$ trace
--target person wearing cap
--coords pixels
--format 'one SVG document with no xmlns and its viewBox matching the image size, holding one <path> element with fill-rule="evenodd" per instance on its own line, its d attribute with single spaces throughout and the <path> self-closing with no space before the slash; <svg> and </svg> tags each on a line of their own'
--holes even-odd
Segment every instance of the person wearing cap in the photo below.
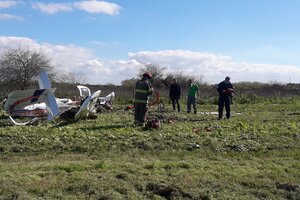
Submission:
<svg viewBox="0 0 300 200">
<path fill-rule="evenodd" d="M 177 105 L 178 112 L 180 112 L 180 105 L 179 101 L 181 93 L 181 88 L 177 82 L 176 78 L 175 80 L 174 78 L 170 87 L 169 94 L 170 99 L 172 102 L 173 107 L 173 111 L 177 110 L 176 109 L 176 103 Z"/>
<path fill-rule="evenodd" d="M 218 105 L 218 109 L 219 119 L 222 119 L 223 115 L 223 110 L 225 104 L 226 114 L 226 118 L 229 119 L 231 115 L 230 114 L 230 107 L 231 101 L 234 91 L 235 91 L 233 86 L 230 81 L 230 77 L 227 76 L 224 81 L 220 82 L 218 85 L 218 86 L 217 90 L 219 94 Z"/>
<path fill-rule="evenodd" d="M 149 97 L 153 92 L 153 88 L 149 80 L 150 80 L 152 76 L 151 75 L 149 72 L 147 72 L 143 74 L 141 80 L 137 81 L 134 93 L 134 105 L 135 109 L 134 118 L 134 123 L 139 126 L 143 126 L 145 121 L 146 115 L 148 108 L 148 101 Z"/>
<path fill-rule="evenodd" d="M 187 105 L 187 113 L 190 113 L 191 111 L 191 105 L 193 105 L 194 113 L 196 114 L 197 112 L 196 99 L 200 97 L 199 88 L 199 86 L 195 83 L 193 83 L 192 79 L 189 79 L 188 82 L 189 90 L 188 88 Z"/>
</svg>

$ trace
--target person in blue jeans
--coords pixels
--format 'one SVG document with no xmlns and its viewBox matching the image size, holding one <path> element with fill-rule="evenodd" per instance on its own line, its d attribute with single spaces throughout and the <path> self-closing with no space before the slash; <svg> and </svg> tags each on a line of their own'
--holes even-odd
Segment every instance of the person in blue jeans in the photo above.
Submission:
<svg viewBox="0 0 300 200">
<path fill-rule="evenodd" d="M 218 109 L 219 119 L 222 119 L 223 115 L 223 110 L 225 104 L 226 113 L 226 117 L 228 120 L 231 116 L 230 112 L 230 106 L 232 98 L 234 91 L 235 91 L 233 86 L 230 81 L 230 77 L 227 76 L 224 81 L 220 82 L 218 85 L 218 86 L 217 90 L 219 94 L 218 105 Z"/>
<path fill-rule="evenodd" d="M 188 83 L 189 87 L 187 99 L 187 113 L 190 113 L 191 111 L 191 105 L 193 105 L 194 113 L 196 114 L 197 112 L 196 99 L 200 97 L 199 88 L 199 86 L 190 79 L 189 78 Z"/>
</svg>

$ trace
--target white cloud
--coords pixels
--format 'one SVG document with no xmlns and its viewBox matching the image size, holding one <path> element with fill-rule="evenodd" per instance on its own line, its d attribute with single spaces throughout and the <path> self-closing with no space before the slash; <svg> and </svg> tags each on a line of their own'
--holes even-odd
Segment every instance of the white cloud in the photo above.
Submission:
<svg viewBox="0 0 300 200">
<path fill-rule="evenodd" d="M 293 81 L 300 82 L 300 67 L 288 65 L 262 64 L 242 62 L 236 62 L 231 57 L 227 56 L 218 55 L 210 53 L 196 52 L 180 50 L 168 50 L 164 51 L 156 51 L 158 52 L 145 51 L 133 53 L 129 53 L 129 57 L 136 60 L 141 63 L 148 63 L 159 64 L 159 65 L 167 68 L 166 72 L 175 73 L 182 72 L 191 75 L 204 77 L 204 81 L 211 83 L 216 83 L 224 79 L 228 75 L 232 77 L 232 81 L 236 82 L 239 81 L 248 81 L 255 82 L 253 81 L 266 82 L 273 81 L 284 82 L 288 82 L 291 77 Z"/>
<path fill-rule="evenodd" d="M 0 13 L 0 20 L 23 20 L 23 17 L 18 16 L 14 15 L 12 15 L 4 13 Z"/>
<path fill-rule="evenodd" d="M 140 69 L 147 63 L 157 64 L 167 68 L 165 73 L 184 73 L 188 75 L 199 76 L 203 76 L 204 81 L 210 83 L 218 83 L 227 76 L 231 76 L 233 82 L 244 81 L 251 81 L 268 82 L 272 81 L 283 82 L 287 82 L 291 79 L 294 82 L 300 82 L 300 67 L 288 65 L 262 64 L 258 63 L 237 62 L 232 58 L 228 56 L 224 56 L 211 53 L 199 52 L 180 50 L 151 51 L 129 52 L 129 60 L 114 60 L 105 62 L 101 59 L 93 54 L 93 50 L 82 47 L 71 45 L 57 45 L 45 43 L 40 43 L 29 38 L 21 37 L 10 37 L 0 36 L 0 55 L 4 51 L 10 48 L 14 48 L 22 46 L 41 51 L 52 60 L 52 62 L 56 67 L 57 72 L 66 74 L 70 72 L 84 75 L 84 80 L 89 83 L 94 84 L 101 84 L 110 83 L 119 84 L 123 80 L 135 77 Z"/>
<path fill-rule="evenodd" d="M 144 67 L 144 66 L 142 63 L 138 62 L 134 59 L 129 59 L 131 60 L 117 60 L 111 61 L 107 64 L 114 69 L 113 74 L 114 79 L 111 81 L 109 82 L 113 83 L 118 84 L 122 81 L 126 79 L 136 78 L 137 75 L 140 69 Z"/>
<path fill-rule="evenodd" d="M 46 3 L 40 2 L 32 3 L 32 7 L 35 9 L 39 10 L 42 12 L 49 14 L 53 14 L 58 12 L 62 12 L 71 11 L 75 9 L 83 10 L 84 11 L 90 13 L 101 13 L 111 15 L 115 15 L 119 14 L 121 7 L 115 3 L 111 3 L 103 1 L 93 0 L 89 0 L 91 1 L 83 1 L 64 3 Z M 94 20 L 95 18 L 91 17 L 90 18 Z"/>
<path fill-rule="evenodd" d="M 18 1 L 0 1 L 0 8 L 9 8 L 14 6 L 18 4 Z"/>
<path fill-rule="evenodd" d="M 118 5 L 114 3 L 111 3 L 103 1 L 93 0 L 89 0 L 91 1 L 82 1 L 74 3 L 74 6 L 80 9 L 90 13 L 102 13 L 110 15 L 114 15 L 119 14 L 121 7 Z"/>
<path fill-rule="evenodd" d="M 32 8 L 39 10 L 48 14 L 53 14 L 59 12 L 72 11 L 72 4 L 66 3 L 52 3 L 46 4 L 41 2 L 37 2 L 32 4 Z"/>
<path fill-rule="evenodd" d="M 97 20 L 97 18 L 92 16 L 89 16 L 86 18 L 93 21 Z"/>
<path fill-rule="evenodd" d="M 73 45 L 56 45 L 45 43 L 39 43 L 29 38 L 21 37 L 0 37 L 0 54 L 6 50 L 12 48 L 23 47 L 33 49 L 40 51 L 44 54 L 51 59 L 53 65 L 56 66 L 56 71 L 60 73 L 60 74 L 64 73 L 66 74 L 70 72 L 83 74 L 88 76 L 83 78 L 90 83 L 104 83 L 95 79 L 102 80 L 98 77 L 100 74 L 101 68 L 103 67 L 106 74 L 107 70 L 104 66 L 100 64 L 101 62 L 96 63 L 94 60 L 97 59 L 94 55 L 93 57 L 91 50 L 82 47 L 78 47 Z M 86 73 L 90 71 L 90 74 Z M 94 70 L 93 72 L 92 67 Z"/>
<path fill-rule="evenodd" d="M 93 54 L 92 50 L 82 47 L 71 45 L 56 45 L 45 43 L 40 43 L 29 38 L 23 37 L 0 37 L 0 55 L 4 51 L 10 48 L 24 47 L 41 51 L 44 54 L 51 59 L 53 65 L 56 66 L 56 71 L 62 74 L 67 74 L 70 72 L 77 74 L 83 75 L 84 80 L 89 83 L 94 84 L 103 84 L 110 83 L 119 84 L 122 80 L 130 78 L 135 77 L 138 71 L 143 65 L 134 60 L 118 61 L 109 61 L 106 63 L 99 58 L 94 55 Z"/>
<path fill-rule="evenodd" d="M 111 42 L 97 41 L 91 41 L 90 43 L 94 45 L 101 46 L 116 46 L 121 45 L 119 43 L 115 42 Z"/>
</svg>

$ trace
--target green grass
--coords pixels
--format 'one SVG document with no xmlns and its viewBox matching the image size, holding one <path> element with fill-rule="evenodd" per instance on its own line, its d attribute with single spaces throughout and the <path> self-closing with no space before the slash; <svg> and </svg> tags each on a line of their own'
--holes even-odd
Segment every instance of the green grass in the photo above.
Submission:
<svg viewBox="0 0 300 200">
<path fill-rule="evenodd" d="M 299 109 L 300 100 L 292 103 L 266 104 L 267 103 L 247 104 L 233 106 L 233 117 L 229 120 L 216 120 L 218 116 L 212 115 L 177 113 L 170 112 L 157 113 L 154 108 L 150 110 L 149 117 L 159 117 L 163 121 L 161 129 L 145 131 L 133 126 L 133 114 L 129 111 L 124 111 L 119 107 L 114 112 L 99 114 L 97 119 L 80 121 L 76 123 L 61 122 L 51 123 L 41 123 L 36 126 L 19 127 L 10 125 L 5 115 L 1 116 L 0 125 L 0 199 L 300 199 L 300 113 Z M 206 105 L 198 105 L 199 111 L 216 111 L 216 106 Z"/>
</svg>

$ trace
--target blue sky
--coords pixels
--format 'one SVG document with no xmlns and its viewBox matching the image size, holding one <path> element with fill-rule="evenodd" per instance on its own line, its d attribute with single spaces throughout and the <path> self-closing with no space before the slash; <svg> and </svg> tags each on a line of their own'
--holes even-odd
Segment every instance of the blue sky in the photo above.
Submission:
<svg viewBox="0 0 300 200">
<path fill-rule="evenodd" d="M 166 73 L 185 73 L 200 77 L 206 82 L 213 83 L 219 82 L 227 75 L 232 76 L 232 81 L 289 82 L 300 82 L 300 62 L 298 58 L 300 42 L 299 36 L 300 32 L 300 1 L 295 0 L 154 0 L 70 1 L 66 0 L 60 1 L 23 1 L 0 1 L 0 52 L 11 46 L 26 45 L 43 51 L 52 59 L 58 70 L 64 73 L 70 72 L 80 74 L 85 77 L 85 81 L 91 83 L 112 83 L 119 84 L 123 79 L 135 77 L 138 69 L 147 63 L 157 64 L 167 68 Z"/>
</svg>

